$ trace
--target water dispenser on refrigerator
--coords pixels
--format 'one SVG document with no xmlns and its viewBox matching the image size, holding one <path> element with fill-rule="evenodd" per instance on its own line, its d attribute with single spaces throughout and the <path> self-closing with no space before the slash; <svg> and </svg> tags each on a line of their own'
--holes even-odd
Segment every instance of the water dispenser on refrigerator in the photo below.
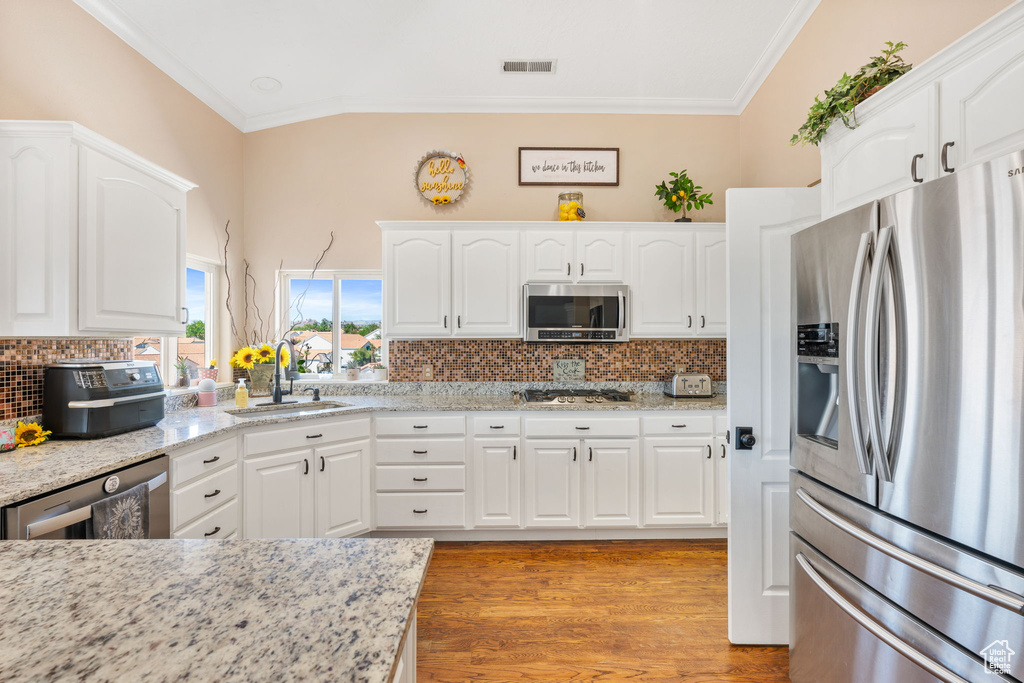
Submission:
<svg viewBox="0 0 1024 683">
<path fill-rule="evenodd" d="M 797 325 L 797 355 L 798 369 L 796 377 L 796 431 L 798 435 L 832 448 L 838 448 L 839 358 L 839 337 L 838 322 Z"/>
</svg>

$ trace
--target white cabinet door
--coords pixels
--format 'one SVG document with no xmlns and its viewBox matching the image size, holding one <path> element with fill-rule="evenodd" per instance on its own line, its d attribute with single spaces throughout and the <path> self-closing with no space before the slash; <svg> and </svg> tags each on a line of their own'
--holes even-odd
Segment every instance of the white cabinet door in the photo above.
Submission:
<svg viewBox="0 0 1024 683">
<path fill-rule="evenodd" d="M 185 258 L 185 193 L 92 149 L 79 147 L 79 329 L 86 331 L 125 331 L 179 335 L 184 334 L 186 315 L 184 298 Z"/>
<path fill-rule="evenodd" d="M 579 494 L 580 490 L 579 453 L 581 445 L 577 440 L 560 440 L 526 439 L 524 456 L 526 473 L 525 494 L 527 527 L 578 527 L 580 520 Z"/>
<path fill-rule="evenodd" d="M 453 235 L 454 273 L 455 335 L 467 337 L 515 337 L 520 335 L 520 308 L 521 292 L 518 231 L 466 231 L 456 230 Z"/>
<path fill-rule="evenodd" d="M 936 178 L 938 166 L 937 127 L 938 112 L 935 88 L 929 86 L 880 112 L 876 112 L 865 118 L 855 130 L 844 130 L 842 122 L 834 123 L 821 146 L 822 170 L 822 213 L 824 218 L 913 186 L 912 167 L 917 156 L 917 177 L 926 180 Z"/>
<path fill-rule="evenodd" d="M 316 536 L 322 538 L 339 538 L 357 535 L 370 530 L 370 499 L 371 493 L 370 470 L 370 440 L 360 440 L 315 449 L 316 484 L 315 505 Z"/>
<path fill-rule="evenodd" d="M 583 465 L 584 516 L 583 521 L 585 527 L 638 527 L 640 522 L 639 515 L 639 500 L 640 494 L 639 439 L 588 439 L 583 442 L 583 452 L 586 456 Z"/>
<path fill-rule="evenodd" d="M 939 150 L 951 143 L 945 150 L 947 167 L 954 170 L 958 168 L 986 161 L 1024 148 L 1024 68 L 1024 28 L 1019 28 L 987 47 L 972 59 L 953 68 L 940 80 L 940 126 Z"/>
<path fill-rule="evenodd" d="M 714 450 L 716 493 L 716 524 L 729 524 L 729 482 L 728 478 L 729 458 L 729 446 L 724 437 L 714 437 Z"/>
<path fill-rule="evenodd" d="M 449 337 L 453 327 L 450 320 L 451 276 L 451 233 L 447 231 L 386 230 L 383 235 L 384 247 L 384 282 L 385 330 L 389 336 Z"/>
<path fill-rule="evenodd" d="M 243 513 L 244 521 L 244 533 L 247 538 L 315 538 L 314 510 L 313 449 L 304 449 L 251 460 L 244 463 Z"/>
<path fill-rule="evenodd" d="M 696 304 L 695 329 L 698 336 L 713 337 L 724 337 L 726 333 L 726 311 L 727 307 L 726 286 L 726 236 L 724 228 L 716 230 L 696 230 L 695 235 L 695 250 Z"/>
<path fill-rule="evenodd" d="M 573 282 L 574 276 L 578 271 L 578 264 L 573 266 L 574 256 L 574 231 L 524 231 L 523 238 L 526 282 L 557 282 L 566 283 Z"/>
<path fill-rule="evenodd" d="M 572 268 L 578 268 L 576 282 L 623 282 L 625 275 L 625 247 L 623 231 L 600 231 L 580 230 L 575 233 L 576 249 L 576 260 Z"/>
<path fill-rule="evenodd" d="M 693 335 L 695 329 L 694 290 L 694 238 L 692 230 L 639 231 L 631 233 L 631 277 L 630 286 L 631 308 L 631 337 L 680 337 Z"/>
<path fill-rule="evenodd" d="M 521 525 L 519 440 L 503 438 L 474 439 L 471 467 L 473 472 L 474 522 L 475 527 L 501 527 L 516 528 Z"/>
<path fill-rule="evenodd" d="M 66 336 L 70 334 L 69 302 L 71 254 L 74 222 L 71 215 L 72 147 L 66 138 L 11 137 L 0 137 L 0 283 L 0 336 Z"/>
<path fill-rule="evenodd" d="M 644 438 L 644 460 L 643 464 L 645 501 L 644 525 L 651 526 L 707 525 L 714 524 L 714 479 L 712 438 Z"/>
</svg>

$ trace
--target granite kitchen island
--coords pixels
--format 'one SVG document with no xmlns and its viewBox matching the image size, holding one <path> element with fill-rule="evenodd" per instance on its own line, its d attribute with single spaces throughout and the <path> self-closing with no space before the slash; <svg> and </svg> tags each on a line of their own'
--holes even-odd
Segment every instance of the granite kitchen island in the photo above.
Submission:
<svg viewBox="0 0 1024 683">
<path fill-rule="evenodd" d="M 311 680 L 382 682 L 393 680 L 408 635 L 414 637 L 415 607 L 434 546 L 431 539 L 215 540 L 211 541 L 161 540 L 131 541 L 0 541 L 0 590 L 4 596 L 0 627 L 0 678 L 6 681 L 74 680 L 204 681 Z"/>
</svg>

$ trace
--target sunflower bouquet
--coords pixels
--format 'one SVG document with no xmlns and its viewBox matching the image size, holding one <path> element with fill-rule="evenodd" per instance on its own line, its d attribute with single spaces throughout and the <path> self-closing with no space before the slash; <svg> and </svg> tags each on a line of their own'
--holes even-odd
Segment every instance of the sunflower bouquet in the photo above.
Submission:
<svg viewBox="0 0 1024 683">
<path fill-rule="evenodd" d="M 275 359 L 275 348 L 267 343 L 260 345 L 245 346 L 237 351 L 232 357 L 230 361 L 231 366 L 248 371 L 251 383 L 251 395 L 256 396 L 269 395 Z M 281 349 L 281 357 L 282 367 L 286 367 L 290 362 L 290 353 L 287 347 Z"/>
</svg>

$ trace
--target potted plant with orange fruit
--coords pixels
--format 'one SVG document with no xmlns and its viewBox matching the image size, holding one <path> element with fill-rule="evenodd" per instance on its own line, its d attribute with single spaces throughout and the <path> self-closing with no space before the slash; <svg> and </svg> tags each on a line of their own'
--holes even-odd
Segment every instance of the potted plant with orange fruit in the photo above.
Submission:
<svg viewBox="0 0 1024 683">
<path fill-rule="evenodd" d="M 712 193 L 702 193 L 703 187 L 695 184 L 685 169 L 680 172 L 669 172 L 673 180 L 663 182 L 656 186 L 656 196 L 662 199 L 666 207 L 675 212 L 683 211 L 683 216 L 676 219 L 676 222 L 691 222 L 692 219 L 685 215 L 688 210 L 701 209 L 706 205 L 712 205 Z"/>
</svg>

